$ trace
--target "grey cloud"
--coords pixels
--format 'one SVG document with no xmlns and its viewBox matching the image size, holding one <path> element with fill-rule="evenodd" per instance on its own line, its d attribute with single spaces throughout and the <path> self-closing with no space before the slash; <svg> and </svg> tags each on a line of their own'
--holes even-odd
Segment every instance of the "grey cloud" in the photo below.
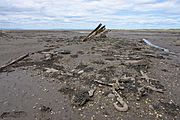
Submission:
<svg viewBox="0 0 180 120">
<path fill-rule="evenodd" d="M 90 0 L 72 0 L 68 1 L 46 0 L 30 0 L 26 1 L 22 0 L 2 0 L 0 2 L 0 23 L 3 24 L 14 21 L 16 25 L 28 26 L 32 26 L 35 24 L 39 24 L 42 28 L 43 24 L 48 26 L 52 25 L 63 26 L 68 27 L 68 25 L 74 26 L 74 27 L 86 25 L 93 25 L 99 22 L 104 22 L 111 26 L 115 23 L 120 26 L 121 25 L 138 24 L 140 25 L 161 23 L 163 18 L 163 25 L 166 22 L 173 24 L 178 24 L 179 20 L 179 16 L 180 10 L 176 8 L 180 7 L 179 3 L 178 5 L 176 0 L 168 0 L 168 2 L 162 2 L 160 3 L 155 0 Z M 74 23 L 75 25 L 71 25 Z M 37 27 L 39 26 L 34 26 Z"/>
</svg>

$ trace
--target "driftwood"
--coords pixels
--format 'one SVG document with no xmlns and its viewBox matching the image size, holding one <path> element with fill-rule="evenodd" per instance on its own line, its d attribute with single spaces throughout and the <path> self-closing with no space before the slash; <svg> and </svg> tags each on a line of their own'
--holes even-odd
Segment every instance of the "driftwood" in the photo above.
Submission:
<svg viewBox="0 0 180 120">
<path fill-rule="evenodd" d="M 91 33 L 86 37 L 88 37 L 96 31 L 102 26 L 101 22 Z"/>
<path fill-rule="evenodd" d="M 94 30 L 85 37 L 82 41 L 84 42 L 88 40 L 88 39 L 92 39 L 92 38 L 101 36 L 106 34 L 110 31 L 106 30 L 106 26 L 104 26 L 106 25 L 102 26 L 101 22 Z"/>
<path fill-rule="evenodd" d="M 95 32 L 95 35 L 97 35 L 102 32 L 106 29 L 106 26 L 105 25 L 103 26 Z"/>
<path fill-rule="evenodd" d="M 104 31 L 106 29 L 105 26 L 102 26 L 102 27 L 98 29 L 87 38 L 90 39 L 98 35 Z"/>
<path fill-rule="evenodd" d="M 176 55 L 176 53 L 172 52 L 168 49 L 161 47 L 152 43 L 148 40 L 146 39 L 142 39 L 144 43 L 152 47 L 160 50 L 166 52 L 164 53 L 168 53 L 172 55 Z"/>
<path fill-rule="evenodd" d="M 157 92 L 162 93 L 164 93 L 163 89 L 159 89 L 154 86 L 148 85 L 145 85 L 144 88 Z M 150 78 L 146 75 L 148 74 L 146 74 L 141 70 L 140 72 L 142 76 L 141 78 L 147 79 L 145 80 L 149 83 L 148 84 L 150 83 L 150 80 L 157 81 L 156 79 Z"/>
<path fill-rule="evenodd" d="M 94 30 L 90 33 L 82 40 L 83 42 L 87 40 L 89 37 L 90 36 L 102 26 L 101 22 Z"/>
<path fill-rule="evenodd" d="M 17 58 L 6 64 L 1 66 L 0 69 L 0 71 L 2 71 L 6 68 L 24 59 L 29 56 L 29 53 L 25 54 Z"/>
<path fill-rule="evenodd" d="M 169 50 L 165 48 L 159 46 L 151 43 L 149 40 L 145 39 L 143 39 L 143 42 L 148 45 L 155 48 L 159 49 L 165 52 L 169 52 Z"/>
</svg>

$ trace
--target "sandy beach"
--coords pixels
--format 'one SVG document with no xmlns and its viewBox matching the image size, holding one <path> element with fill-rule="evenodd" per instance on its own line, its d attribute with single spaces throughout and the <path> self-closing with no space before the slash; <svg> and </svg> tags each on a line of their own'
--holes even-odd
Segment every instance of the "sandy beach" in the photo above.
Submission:
<svg viewBox="0 0 180 120">
<path fill-rule="evenodd" d="M 80 41 L 90 32 L 78 30 L 68 31 L 63 30 L 59 31 L 25 30 L 4 30 L 0 35 L 0 66 L 1 66 L 18 57 L 27 53 L 31 53 L 28 57 L 0 72 L 0 119 L 7 120 L 145 120 L 143 119 L 152 120 L 176 120 L 180 119 L 180 31 L 166 30 L 113 30 L 108 33 L 107 37 L 101 38 L 97 38 L 84 42 Z M 118 81 L 119 85 L 116 89 L 128 106 L 128 110 L 123 112 L 117 110 L 114 105 L 117 101 L 117 97 L 112 90 L 112 84 Z M 163 51 L 149 46 L 143 43 L 142 38 L 149 39 L 152 43 L 167 49 L 172 53 L 168 53 Z M 97 81 L 105 83 L 104 85 Z"/>
</svg>

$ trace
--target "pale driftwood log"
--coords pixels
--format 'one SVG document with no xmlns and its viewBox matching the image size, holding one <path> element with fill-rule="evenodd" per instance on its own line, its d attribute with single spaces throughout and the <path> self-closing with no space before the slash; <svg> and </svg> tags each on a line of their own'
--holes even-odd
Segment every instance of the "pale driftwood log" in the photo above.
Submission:
<svg viewBox="0 0 180 120">
<path fill-rule="evenodd" d="M 1 66 L 0 69 L 0 71 L 2 71 L 6 68 L 24 59 L 29 56 L 29 53 L 25 54 L 17 58 L 6 64 Z"/>
<path fill-rule="evenodd" d="M 167 49 L 159 46 L 151 43 L 149 40 L 145 39 L 143 39 L 143 42 L 148 45 L 155 48 L 159 49 L 165 52 L 169 52 L 167 53 L 171 52 Z"/>
<path fill-rule="evenodd" d="M 102 25 L 101 22 L 96 28 L 83 39 L 82 40 L 83 42 L 87 40 L 89 37 L 90 36 L 99 29 Z"/>
</svg>

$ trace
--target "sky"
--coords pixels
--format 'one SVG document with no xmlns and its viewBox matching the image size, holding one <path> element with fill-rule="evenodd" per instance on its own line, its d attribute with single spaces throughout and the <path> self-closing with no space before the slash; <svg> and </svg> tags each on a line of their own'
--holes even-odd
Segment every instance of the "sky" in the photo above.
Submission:
<svg viewBox="0 0 180 120">
<path fill-rule="evenodd" d="M 96 27 L 99 23 L 106 24 L 107 28 L 114 29 L 176 29 L 180 28 L 180 0 L 0 0 L 0 25 L 1 29 L 5 28 L 6 29 L 91 29 Z"/>
</svg>

